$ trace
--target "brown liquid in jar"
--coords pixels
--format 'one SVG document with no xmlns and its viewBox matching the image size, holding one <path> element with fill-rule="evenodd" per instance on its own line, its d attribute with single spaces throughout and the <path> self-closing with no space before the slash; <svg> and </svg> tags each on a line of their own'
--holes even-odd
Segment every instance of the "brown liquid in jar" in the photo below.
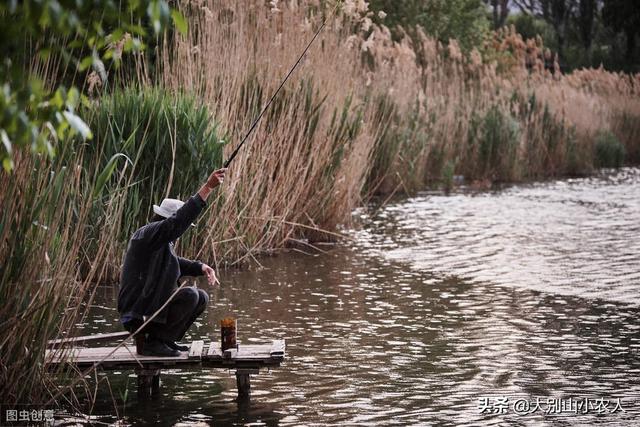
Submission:
<svg viewBox="0 0 640 427">
<path fill-rule="evenodd" d="M 236 329 L 237 323 L 236 319 L 232 318 L 225 318 L 220 321 L 221 327 L 221 349 L 223 352 L 228 349 L 232 348 L 236 348 Z"/>
</svg>

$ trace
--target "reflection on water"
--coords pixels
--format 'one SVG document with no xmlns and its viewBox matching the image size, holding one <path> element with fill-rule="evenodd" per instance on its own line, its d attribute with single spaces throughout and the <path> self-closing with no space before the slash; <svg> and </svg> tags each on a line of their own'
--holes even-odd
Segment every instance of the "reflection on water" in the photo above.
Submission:
<svg viewBox="0 0 640 427">
<path fill-rule="evenodd" d="M 282 367 L 252 378 L 252 402 L 237 406 L 234 374 L 219 370 L 164 372 L 160 401 L 138 403 L 131 371 L 107 375 L 117 399 L 129 380 L 131 391 L 126 408 L 119 401 L 117 418 L 105 386 L 94 411 L 100 421 L 150 422 L 203 424 L 306 425 L 342 424 L 495 425 L 629 425 L 640 416 L 640 320 L 638 267 L 639 171 L 629 169 L 616 177 L 514 187 L 497 193 L 476 195 L 424 196 L 363 215 L 365 224 L 353 246 L 314 256 L 287 254 L 262 260 L 265 269 L 222 273 L 222 287 L 210 291 L 213 300 L 202 322 L 191 330 L 189 339 L 217 339 L 218 320 L 230 314 L 237 317 L 239 342 L 287 338 L 287 359 Z M 585 397 L 621 400 L 624 413 L 550 416 L 538 412 L 528 416 L 481 414 L 478 407 L 482 397 L 518 399 Z M 106 289 L 85 328 L 85 332 L 118 330 L 114 289 Z"/>
<path fill-rule="evenodd" d="M 387 207 L 373 215 L 361 213 L 368 227 L 357 234 L 363 246 L 373 252 L 381 252 L 390 259 L 410 262 L 414 268 L 443 275 L 452 275 L 475 282 L 487 282 L 560 294 L 638 304 L 640 298 L 640 169 L 625 169 L 613 175 L 512 187 L 497 193 L 457 194 L 452 196 L 430 195 L 409 199 L 403 203 Z"/>
</svg>

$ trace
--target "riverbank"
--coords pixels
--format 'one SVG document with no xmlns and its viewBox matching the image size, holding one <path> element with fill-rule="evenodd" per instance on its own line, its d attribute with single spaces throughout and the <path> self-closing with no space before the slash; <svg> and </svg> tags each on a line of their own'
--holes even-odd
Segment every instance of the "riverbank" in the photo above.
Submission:
<svg viewBox="0 0 640 427">
<path fill-rule="evenodd" d="M 546 51 L 539 41 L 525 42 L 509 30 L 496 34 L 484 51 L 462 55 L 454 40 L 446 47 L 431 38 L 392 40 L 388 29 L 372 24 L 365 11 L 355 11 L 331 21 L 321 43 L 312 50 L 233 166 L 225 185 L 194 230 L 180 242 L 180 254 L 223 267 L 245 263 L 261 252 L 309 241 L 334 240 L 336 227 L 349 221 L 350 213 L 372 194 L 410 193 L 436 182 L 449 187 L 457 174 L 479 185 L 499 181 L 520 181 L 592 171 L 596 167 L 640 162 L 640 77 L 587 69 L 566 76 L 544 69 Z M 25 152 L 16 153 L 14 173 L 0 172 L 3 211 L 0 232 L 2 269 L 2 361 L 7 361 L 0 380 L 8 402 L 29 400 L 53 388 L 41 368 L 44 343 L 63 331 L 71 334 L 91 303 L 96 283 L 117 279 L 121 257 L 131 232 L 147 220 L 151 205 L 164 197 L 189 197 L 209 170 L 221 164 L 306 43 L 320 19 L 313 11 L 284 7 L 280 10 L 204 5 L 185 10 L 190 22 L 189 34 L 168 39 L 158 48 L 158 62 L 146 63 L 140 56 L 135 80 L 126 88 L 93 93 L 85 114 L 96 135 L 92 142 L 59 144 L 55 160 Z"/>
</svg>

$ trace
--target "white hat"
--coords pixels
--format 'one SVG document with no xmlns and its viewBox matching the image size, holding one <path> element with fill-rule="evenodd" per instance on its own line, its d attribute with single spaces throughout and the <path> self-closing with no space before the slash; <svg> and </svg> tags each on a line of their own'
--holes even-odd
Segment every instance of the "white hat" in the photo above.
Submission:
<svg viewBox="0 0 640 427">
<path fill-rule="evenodd" d="M 167 198 L 162 201 L 160 206 L 154 204 L 153 209 L 154 213 L 163 217 L 168 218 L 175 214 L 177 210 L 181 208 L 185 204 L 180 200 Z"/>
</svg>

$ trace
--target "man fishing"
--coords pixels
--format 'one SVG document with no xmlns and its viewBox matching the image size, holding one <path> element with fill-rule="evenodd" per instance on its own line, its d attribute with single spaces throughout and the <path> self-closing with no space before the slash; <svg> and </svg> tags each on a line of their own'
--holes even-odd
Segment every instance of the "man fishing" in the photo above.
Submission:
<svg viewBox="0 0 640 427">
<path fill-rule="evenodd" d="M 302 60 L 326 24 L 326 17 L 313 37 L 277 89 L 263 108 L 241 141 L 224 164 L 224 168 L 214 171 L 200 190 L 185 203 L 172 199 L 165 199 L 160 206 L 154 205 L 155 216 L 152 222 L 137 230 L 131 238 L 123 264 L 118 302 L 118 308 L 124 328 L 133 333 L 143 325 L 146 316 L 152 316 L 166 303 L 177 288 L 177 279 L 183 276 L 192 276 L 207 275 L 209 283 L 213 284 L 217 282 L 214 270 L 206 264 L 178 257 L 174 251 L 174 243 L 187 229 L 206 205 L 206 200 L 213 189 L 222 183 L 226 169 L 234 159 L 285 84 Z M 143 355 L 164 356 L 178 356 L 180 351 L 187 351 L 187 347 L 176 344 L 184 335 L 189 327 L 208 305 L 208 295 L 201 290 L 191 287 L 181 288 L 169 303 L 144 329 L 144 341 L 136 340 L 138 352 Z M 337 2 L 332 12 L 333 15 L 341 3 Z"/>
<path fill-rule="evenodd" d="M 218 283 L 214 269 L 204 263 L 190 260 L 177 256 L 174 250 L 175 242 L 188 228 L 206 206 L 206 201 L 213 189 L 223 182 L 226 168 L 213 171 L 205 183 L 196 194 L 189 198 L 186 203 L 173 199 L 164 199 L 160 205 L 153 205 L 154 216 L 151 222 L 138 229 L 131 238 L 123 261 L 118 299 L 118 308 L 124 328 L 133 333 L 151 316 L 166 303 L 178 288 L 177 284 L 180 277 L 206 275 L 209 283 L 213 285 Z M 137 350 L 140 355 L 176 357 L 182 351 L 187 351 L 188 347 L 177 344 L 195 320 L 206 309 L 209 298 L 207 293 L 194 287 L 184 287 L 178 291 L 168 304 L 137 336 Z"/>
</svg>

